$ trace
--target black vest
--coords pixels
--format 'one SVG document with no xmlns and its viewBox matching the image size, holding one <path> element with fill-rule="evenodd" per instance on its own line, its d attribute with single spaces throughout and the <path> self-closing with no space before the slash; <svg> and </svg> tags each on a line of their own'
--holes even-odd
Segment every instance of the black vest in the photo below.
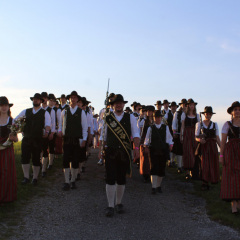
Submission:
<svg viewBox="0 0 240 240">
<path fill-rule="evenodd" d="M 182 121 L 181 120 L 181 116 L 183 112 L 181 111 L 177 111 L 177 115 L 178 129 L 178 133 L 180 133 L 181 129 Z"/>
<path fill-rule="evenodd" d="M 185 127 L 191 127 L 196 126 L 194 125 L 198 122 L 197 118 L 197 114 L 195 118 L 189 118 L 186 114 L 185 123 Z"/>
<path fill-rule="evenodd" d="M 55 112 L 55 126 L 56 124 L 55 128 L 57 131 L 58 127 L 58 121 L 57 114 L 58 108 L 57 107 L 53 107 L 53 109 Z"/>
<path fill-rule="evenodd" d="M 12 120 L 13 120 L 10 116 L 8 124 L 4 126 L 0 126 L 0 136 L 1 140 L 0 143 L 4 143 L 8 138 L 11 131 L 9 127 L 10 126 L 12 125 Z"/>
<path fill-rule="evenodd" d="M 66 137 L 81 138 L 83 138 L 82 133 L 82 125 L 81 120 L 82 110 L 79 108 L 77 108 L 76 112 L 72 115 L 70 108 L 66 108 L 68 109 L 65 109 L 65 114 L 67 114 L 67 118 L 65 134 Z"/>
<path fill-rule="evenodd" d="M 215 123 L 213 123 L 213 128 L 212 129 L 208 128 L 206 128 L 203 126 L 202 125 L 203 133 L 207 136 L 205 137 L 206 139 L 211 138 L 216 138 L 216 132 Z M 212 123 L 210 120 L 209 127 L 210 127 Z"/>
<path fill-rule="evenodd" d="M 60 104 L 59 108 L 61 109 L 61 111 L 65 109 L 69 108 L 69 105 L 65 104 L 65 106 L 63 108 Z"/>
<path fill-rule="evenodd" d="M 228 122 L 229 126 L 228 137 L 230 139 L 235 139 L 240 138 L 240 127 L 237 127 L 233 126 L 233 125 L 229 120 Z"/>
<path fill-rule="evenodd" d="M 166 125 L 164 124 L 163 123 L 159 129 L 154 125 L 151 126 L 152 133 L 151 136 L 151 141 L 150 145 L 151 151 L 156 152 L 154 153 L 159 153 L 159 155 L 161 155 L 165 153 L 167 147 L 166 140 Z"/>
<path fill-rule="evenodd" d="M 152 123 L 150 121 L 149 117 L 147 117 L 144 122 L 144 124 L 141 137 L 140 142 L 140 144 L 143 144 L 144 143 L 148 128 L 150 128 L 148 127 L 152 125 Z"/>
<path fill-rule="evenodd" d="M 117 138 L 108 127 L 107 132 L 107 145 L 108 147 L 117 148 L 120 146 L 122 146 L 118 139 Z M 130 114 L 126 113 L 125 112 L 120 122 L 121 126 L 122 125 L 126 132 L 130 140 L 131 138 L 131 129 Z M 108 119 L 108 116 L 107 117 Z"/>
<path fill-rule="evenodd" d="M 33 114 L 32 112 L 33 108 L 28 108 L 30 109 L 26 109 L 26 124 L 23 131 L 24 137 L 31 138 L 40 138 L 43 136 L 43 132 L 45 121 L 45 110 L 41 108 L 37 113 Z"/>
</svg>

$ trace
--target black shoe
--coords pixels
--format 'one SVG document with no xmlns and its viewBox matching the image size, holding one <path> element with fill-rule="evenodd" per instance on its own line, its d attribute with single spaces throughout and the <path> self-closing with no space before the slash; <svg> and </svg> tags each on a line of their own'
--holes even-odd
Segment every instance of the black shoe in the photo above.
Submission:
<svg viewBox="0 0 240 240">
<path fill-rule="evenodd" d="M 240 215 L 240 214 L 237 210 L 237 212 L 232 212 L 232 214 L 236 216 Z"/>
<path fill-rule="evenodd" d="M 76 181 L 79 181 L 81 178 L 81 176 L 79 172 L 77 175 Z"/>
<path fill-rule="evenodd" d="M 113 217 L 114 215 L 114 208 L 110 207 L 109 206 L 106 210 L 106 212 L 105 216 L 108 217 Z"/>
<path fill-rule="evenodd" d="M 70 184 L 68 183 L 64 183 L 64 185 L 62 189 L 62 190 L 66 191 L 70 190 Z"/>
<path fill-rule="evenodd" d="M 29 179 L 24 177 L 24 178 L 21 183 L 22 184 L 24 185 L 29 183 L 31 181 Z"/>
<path fill-rule="evenodd" d="M 51 170 L 53 166 L 52 165 L 48 165 L 47 169 L 50 170 Z"/>
<path fill-rule="evenodd" d="M 82 173 L 86 172 L 85 171 L 85 167 L 82 167 Z"/>
<path fill-rule="evenodd" d="M 157 191 L 156 192 L 156 188 L 152 188 L 152 192 L 150 192 L 154 195 L 155 195 Z"/>
<path fill-rule="evenodd" d="M 32 181 L 32 185 L 36 186 L 38 181 L 36 180 L 38 179 L 33 179 Z"/>
<path fill-rule="evenodd" d="M 43 178 L 46 177 L 46 172 L 42 172 L 42 176 Z"/>
<path fill-rule="evenodd" d="M 123 208 L 123 205 L 122 204 L 118 204 L 114 207 L 116 208 L 116 212 L 119 214 L 121 214 L 125 212 Z"/>
<path fill-rule="evenodd" d="M 161 187 L 158 187 L 157 190 L 158 193 L 162 193 L 162 191 Z"/>
<path fill-rule="evenodd" d="M 186 174 L 185 178 L 187 179 L 185 180 L 190 180 L 192 177 L 191 178 L 190 174 Z"/>
<path fill-rule="evenodd" d="M 71 185 L 71 189 L 76 189 L 77 188 L 75 182 L 72 182 Z"/>
</svg>

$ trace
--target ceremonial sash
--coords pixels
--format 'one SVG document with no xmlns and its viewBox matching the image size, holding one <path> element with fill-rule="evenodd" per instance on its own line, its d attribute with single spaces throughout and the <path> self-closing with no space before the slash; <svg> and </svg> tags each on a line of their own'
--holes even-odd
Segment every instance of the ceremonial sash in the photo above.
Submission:
<svg viewBox="0 0 240 240">
<path fill-rule="evenodd" d="M 118 140 L 121 145 L 127 154 L 129 158 L 130 164 L 130 169 L 129 175 L 131 175 L 131 159 L 132 161 L 131 155 L 131 151 L 132 149 L 130 137 L 128 135 L 125 129 L 122 125 L 116 118 L 113 113 L 114 112 L 110 112 L 108 116 L 106 118 L 106 122 L 109 130 L 113 131 L 112 132 Z"/>
</svg>

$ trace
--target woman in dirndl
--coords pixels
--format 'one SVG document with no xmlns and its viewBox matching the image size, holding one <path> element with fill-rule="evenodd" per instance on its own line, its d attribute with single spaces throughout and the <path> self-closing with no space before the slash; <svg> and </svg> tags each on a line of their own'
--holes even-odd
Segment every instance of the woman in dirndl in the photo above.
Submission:
<svg viewBox="0 0 240 240">
<path fill-rule="evenodd" d="M 220 157 L 220 162 L 223 166 L 222 170 L 221 193 L 221 197 L 223 200 L 231 202 L 232 212 L 234 214 L 239 214 L 240 206 L 240 104 L 237 100 L 228 108 L 227 112 L 232 115 L 232 120 L 227 122 L 223 125 L 222 132 L 221 148 Z"/>
<path fill-rule="evenodd" d="M 196 141 L 200 143 L 201 160 L 201 164 L 202 182 L 201 190 L 209 190 L 208 182 L 215 184 L 219 182 L 219 158 L 217 145 L 220 147 L 219 129 L 217 123 L 211 121 L 212 115 L 216 113 L 214 113 L 211 106 L 206 106 L 204 110 L 205 111 L 200 114 L 204 114 L 205 120 L 197 123 L 195 131 Z"/>
<path fill-rule="evenodd" d="M 195 161 L 195 152 L 197 144 L 196 140 L 195 139 L 195 124 L 200 121 L 199 113 L 198 115 L 196 112 L 196 107 L 197 103 L 192 99 L 188 99 L 187 104 L 187 111 L 182 113 L 181 119 L 182 123 L 180 135 L 180 138 L 183 143 L 183 162 L 184 168 L 186 171 L 186 179 L 190 179 L 192 175 L 192 171 L 194 167 Z"/>
<path fill-rule="evenodd" d="M 11 131 L 9 127 L 12 125 L 13 120 L 11 116 L 10 109 L 14 104 L 9 104 L 7 97 L 0 97 L 0 203 L 12 202 L 17 199 L 17 190 L 16 171 L 15 164 L 14 151 L 13 144 L 7 147 L 4 147 L 3 144 L 8 140 L 15 142 L 18 140 L 16 135 L 10 134 Z"/>
<path fill-rule="evenodd" d="M 147 112 L 147 116 L 144 122 L 142 129 L 140 141 L 140 166 L 139 171 L 140 169 L 140 174 L 141 176 L 142 174 L 144 183 L 146 183 L 150 181 L 150 165 L 149 156 L 149 152 L 145 151 L 146 150 L 144 144 L 144 143 L 148 128 L 152 125 L 154 124 L 153 114 L 155 110 L 154 106 L 150 105 L 149 105 L 145 107 L 145 108 Z"/>
</svg>

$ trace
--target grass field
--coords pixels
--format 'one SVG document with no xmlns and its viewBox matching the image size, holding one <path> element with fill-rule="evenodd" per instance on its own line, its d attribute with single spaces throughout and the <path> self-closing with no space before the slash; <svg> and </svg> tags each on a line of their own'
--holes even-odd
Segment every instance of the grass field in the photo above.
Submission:
<svg viewBox="0 0 240 240">
<path fill-rule="evenodd" d="M 190 180 L 190 181 L 194 186 L 194 190 L 192 193 L 206 200 L 206 209 L 208 214 L 211 219 L 218 222 L 232 227 L 238 230 L 240 230 L 240 215 L 236 216 L 231 213 L 231 206 L 229 202 L 227 202 L 223 201 L 220 197 L 220 189 L 221 185 L 220 183 L 212 185 L 210 185 L 210 190 L 206 191 L 202 191 L 201 188 L 202 183 L 203 182 L 199 181 Z M 185 182 L 189 180 L 185 180 L 185 174 L 181 174 L 177 173 L 177 168 L 167 168 L 167 171 L 176 179 L 178 179 Z M 220 175 L 221 173 L 221 167 L 220 169 Z"/>
</svg>

